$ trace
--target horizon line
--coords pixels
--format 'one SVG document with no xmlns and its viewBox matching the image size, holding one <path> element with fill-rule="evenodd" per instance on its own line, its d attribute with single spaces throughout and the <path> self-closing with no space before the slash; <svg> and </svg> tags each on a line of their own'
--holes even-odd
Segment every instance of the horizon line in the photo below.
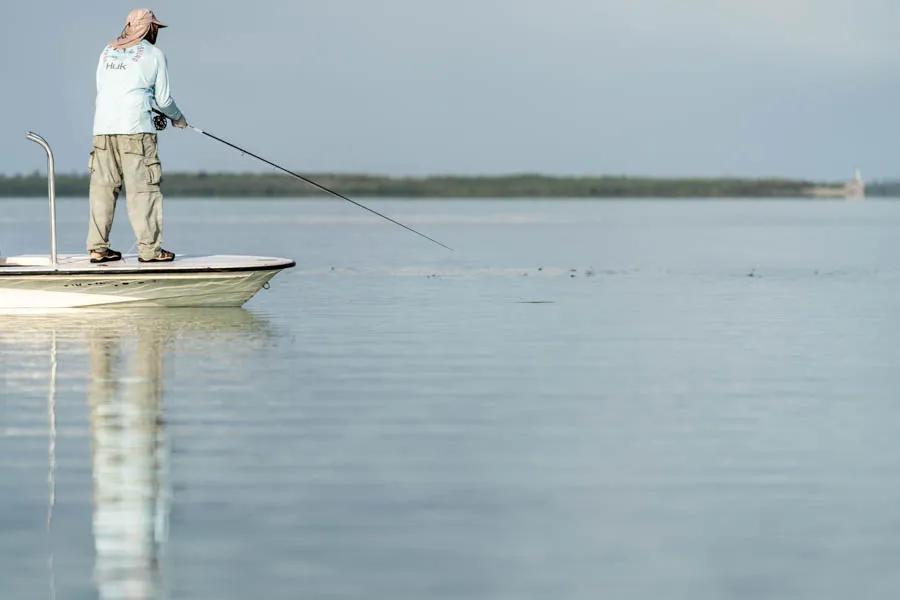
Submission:
<svg viewBox="0 0 900 600">
<path fill-rule="evenodd" d="M 818 183 L 844 183 L 853 179 L 817 179 L 797 176 L 777 175 L 645 175 L 617 173 L 591 174 L 556 174 L 547 172 L 525 171 L 515 171 L 485 174 L 438 172 L 422 175 L 403 175 L 355 171 L 299 171 L 315 176 L 351 177 L 399 180 L 458 179 L 480 179 L 539 178 L 564 180 L 585 179 L 612 179 L 635 180 L 676 181 L 704 180 L 709 181 L 772 181 Z M 164 172 L 164 176 L 267 176 L 290 177 L 277 171 L 259 170 L 198 170 L 170 170 Z M 35 169 L 27 173 L 0 173 L 0 178 L 10 179 L 17 178 L 46 177 L 46 169 Z M 86 171 L 58 171 L 56 177 L 89 177 Z M 868 180 L 872 182 L 889 182 L 900 181 L 900 174 Z"/>
</svg>

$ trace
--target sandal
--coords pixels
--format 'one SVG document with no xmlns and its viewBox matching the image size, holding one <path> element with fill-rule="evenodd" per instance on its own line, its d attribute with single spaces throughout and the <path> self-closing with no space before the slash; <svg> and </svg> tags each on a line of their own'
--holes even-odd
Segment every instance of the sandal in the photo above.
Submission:
<svg viewBox="0 0 900 600">
<path fill-rule="evenodd" d="M 90 263 L 102 263 L 121 260 L 122 256 L 121 252 L 120 252 L 107 248 L 100 250 L 95 250 L 90 252 Z"/>
<path fill-rule="evenodd" d="M 160 249 L 159 253 L 153 258 L 149 259 L 138 258 L 139 262 L 143 263 L 156 262 L 171 262 L 176 258 L 174 253 L 164 249 Z"/>
</svg>

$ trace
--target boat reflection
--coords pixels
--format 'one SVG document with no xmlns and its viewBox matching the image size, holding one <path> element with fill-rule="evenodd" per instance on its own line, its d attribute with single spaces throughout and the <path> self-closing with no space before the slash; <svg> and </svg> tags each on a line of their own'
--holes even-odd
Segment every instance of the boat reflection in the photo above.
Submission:
<svg viewBox="0 0 900 600">
<path fill-rule="evenodd" d="M 164 567 L 172 489 L 169 473 L 170 455 L 164 416 L 166 358 L 184 345 L 257 342 L 270 336 L 267 322 L 243 309 L 149 309 L 130 311 L 74 311 L 61 314 L 4 317 L 0 330 L 2 341 L 47 339 L 50 356 L 48 404 L 49 424 L 49 482 L 47 526 L 52 528 L 56 491 L 57 372 L 70 356 L 76 360 L 88 354 L 87 402 L 90 414 L 92 491 L 92 526 L 95 555 L 94 579 L 100 599 L 142 600 L 168 597 Z M 51 596 L 56 596 L 53 554 L 49 559 Z"/>
</svg>

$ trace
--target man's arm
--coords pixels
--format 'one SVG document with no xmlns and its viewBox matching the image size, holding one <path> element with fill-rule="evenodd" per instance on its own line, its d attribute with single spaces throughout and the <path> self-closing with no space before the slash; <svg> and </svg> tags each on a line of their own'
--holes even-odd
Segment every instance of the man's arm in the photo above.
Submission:
<svg viewBox="0 0 900 600">
<path fill-rule="evenodd" d="M 103 72 L 104 66 L 105 51 L 101 53 L 101 54 L 99 59 L 95 77 L 96 91 L 99 92 L 100 88 L 101 80 L 101 76 Z"/>
<path fill-rule="evenodd" d="M 168 76 L 166 59 L 163 53 L 159 51 L 158 58 L 158 65 L 154 89 L 154 99 L 160 111 L 174 121 L 183 120 L 183 115 L 170 94 L 169 80 Z"/>
</svg>

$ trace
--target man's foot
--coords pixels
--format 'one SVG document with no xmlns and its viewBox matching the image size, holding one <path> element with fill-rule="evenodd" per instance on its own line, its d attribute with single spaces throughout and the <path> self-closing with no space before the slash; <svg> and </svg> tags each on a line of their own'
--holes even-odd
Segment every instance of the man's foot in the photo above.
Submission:
<svg viewBox="0 0 900 600">
<path fill-rule="evenodd" d="M 100 250 L 94 250 L 90 252 L 90 263 L 102 263 L 121 260 L 122 256 L 121 252 L 120 252 L 108 248 Z"/>
<path fill-rule="evenodd" d="M 139 262 L 143 263 L 154 262 L 171 262 L 176 258 L 174 253 L 164 249 L 160 249 L 159 253 L 154 258 L 148 259 L 138 258 Z"/>
</svg>

